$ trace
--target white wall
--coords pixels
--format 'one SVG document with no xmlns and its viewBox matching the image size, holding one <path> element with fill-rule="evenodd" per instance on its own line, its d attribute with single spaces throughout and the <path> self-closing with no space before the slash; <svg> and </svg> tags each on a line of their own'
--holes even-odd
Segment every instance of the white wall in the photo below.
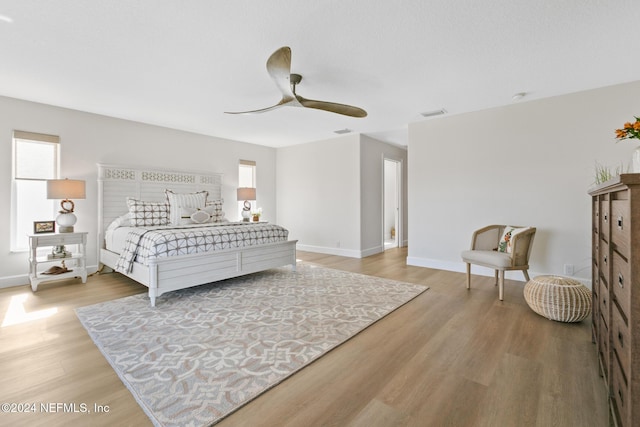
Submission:
<svg viewBox="0 0 640 427">
<path fill-rule="evenodd" d="M 360 246 L 360 205 L 359 135 L 355 134 L 327 140 L 281 148 L 277 149 L 276 160 L 277 168 L 276 177 L 278 192 L 277 197 L 278 223 L 290 230 L 290 239 L 298 239 L 298 249 L 324 253 L 331 253 L 354 257 L 358 257 Z"/>
<path fill-rule="evenodd" d="M 261 146 L 216 138 L 66 109 L 4 97 L 0 97 L 0 198 L 3 202 L 0 209 L 0 286 L 27 284 L 28 260 L 26 252 L 11 253 L 9 248 L 10 234 L 10 213 L 12 133 L 14 129 L 57 135 L 61 137 L 61 177 L 87 180 L 87 199 L 75 201 L 78 220 L 76 230 L 89 231 L 88 248 L 88 266 L 95 268 L 97 264 L 96 234 L 97 230 L 97 163 L 123 164 L 175 169 L 199 170 L 223 173 L 223 194 L 225 201 L 225 212 L 228 218 L 234 220 L 238 218 L 235 190 L 237 188 L 239 159 L 253 160 L 257 161 L 257 206 L 263 207 L 264 220 L 272 221 L 276 220 L 275 181 L 275 149 Z"/>
<path fill-rule="evenodd" d="M 615 167 L 621 163 L 628 164 L 637 141 L 614 142 L 614 130 L 640 113 L 640 82 L 626 84 L 518 104 L 505 107 L 414 123 L 409 125 L 409 245 L 408 264 L 458 271 L 465 270 L 459 252 L 468 248 L 473 230 L 489 224 L 531 225 L 538 228 L 530 262 L 532 274 L 563 274 L 563 264 L 574 264 L 576 277 L 589 284 L 591 276 L 591 209 L 588 189 L 593 185 L 595 161 Z M 513 272 L 510 276 L 523 281 L 521 272 Z"/>
<path fill-rule="evenodd" d="M 391 158 L 406 163 L 406 150 L 374 139 L 364 135 L 353 134 L 327 140 L 277 149 L 278 222 L 290 230 L 290 237 L 298 240 L 298 249 L 303 250 L 361 258 L 382 251 L 383 169 L 383 158 Z"/>
</svg>

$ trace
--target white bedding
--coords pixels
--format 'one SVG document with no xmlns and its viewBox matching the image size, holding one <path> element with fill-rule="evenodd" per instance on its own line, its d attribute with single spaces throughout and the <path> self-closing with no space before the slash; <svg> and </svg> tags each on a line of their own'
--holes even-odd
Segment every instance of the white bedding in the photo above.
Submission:
<svg viewBox="0 0 640 427">
<path fill-rule="evenodd" d="M 118 261 L 114 269 L 119 272 L 128 273 L 132 271 L 134 262 L 146 265 L 152 259 L 241 248 L 287 241 L 289 231 L 280 226 L 264 223 L 250 223 L 246 222 L 234 223 L 226 222 L 222 223 L 194 224 L 178 226 L 132 227 L 118 227 L 113 229 L 109 239 L 113 243 L 121 241 L 124 230 L 117 232 L 121 228 L 127 228 L 124 246 L 120 250 Z"/>
</svg>

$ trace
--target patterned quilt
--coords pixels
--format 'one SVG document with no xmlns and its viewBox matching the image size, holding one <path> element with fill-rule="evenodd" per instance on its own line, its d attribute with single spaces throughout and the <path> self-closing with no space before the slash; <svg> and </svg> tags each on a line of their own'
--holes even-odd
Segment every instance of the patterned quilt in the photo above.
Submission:
<svg viewBox="0 0 640 427">
<path fill-rule="evenodd" d="M 128 234 L 125 246 L 116 264 L 116 271 L 123 273 L 131 273 L 134 261 L 146 265 L 149 259 L 205 252 L 258 245 L 288 240 L 288 230 L 280 226 L 271 224 L 231 223 L 225 225 L 213 224 L 195 227 L 176 227 L 172 228 L 160 227 L 137 227 Z"/>
</svg>

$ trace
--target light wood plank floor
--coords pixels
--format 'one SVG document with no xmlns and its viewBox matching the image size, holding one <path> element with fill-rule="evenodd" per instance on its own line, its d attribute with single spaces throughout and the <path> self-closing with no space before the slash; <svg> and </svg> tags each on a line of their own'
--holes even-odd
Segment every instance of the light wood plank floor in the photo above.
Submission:
<svg viewBox="0 0 640 427">
<path fill-rule="evenodd" d="M 575 325 L 548 321 L 530 310 L 523 298 L 524 282 L 506 281 L 504 302 L 499 302 L 492 278 L 473 276 L 471 292 L 466 290 L 464 274 L 406 266 L 407 249 L 394 249 L 381 254 L 359 259 L 299 252 L 299 259 L 328 267 L 427 285 L 431 289 L 220 422 L 218 426 L 493 426 L 608 426 L 605 386 L 597 368 L 596 352 L 590 338 L 589 319 Z M 35 295 L 27 285 L 0 290 L 0 321 L 44 315 L 48 317 L 0 327 L 0 403 L 37 403 L 37 413 L 0 413 L 0 425 L 25 426 L 147 426 L 151 423 L 101 354 L 75 316 L 74 308 L 141 292 L 147 289 L 116 273 L 92 276 L 85 285 L 76 280 L 45 283 Z M 46 404 L 52 411 L 43 414 L 40 405 Z M 96 413 L 94 405 L 101 405 L 104 411 Z"/>
</svg>

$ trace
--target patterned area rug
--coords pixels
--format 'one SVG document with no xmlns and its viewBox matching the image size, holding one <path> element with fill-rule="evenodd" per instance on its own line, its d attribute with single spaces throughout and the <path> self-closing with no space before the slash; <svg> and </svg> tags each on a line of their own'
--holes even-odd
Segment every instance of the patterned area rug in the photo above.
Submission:
<svg viewBox="0 0 640 427">
<path fill-rule="evenodd" d="M 426 290 L 427 287 L 298 263 L 296 272 L 289 268 L 275 269 L 242 277 L 165 294 L 159 298 L 157 308 L 151 308 L 146 293 L 76 309 L 78 317 L 94 341 L 154 424 L 158 426 L 200 426 L 214 424 L 227 415 Z"/>
</svg>

